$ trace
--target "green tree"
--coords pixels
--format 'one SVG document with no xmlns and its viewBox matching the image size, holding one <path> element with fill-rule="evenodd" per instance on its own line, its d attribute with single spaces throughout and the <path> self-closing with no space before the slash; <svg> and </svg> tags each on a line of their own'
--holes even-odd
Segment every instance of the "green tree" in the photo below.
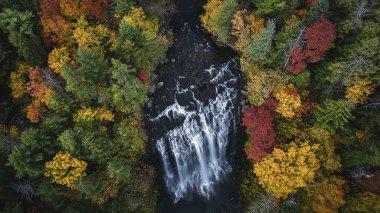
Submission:
<svg viewBox="0 0 380 213">
<path fill-rule="evenodd" d="M 112 101 L 115 107 L 122 111 L 128 112 L 132 112 L 140 110 L 142 106 L 147 100 L 148 98 L 146 93 L 149 87 L 149 85 L 142 82 L 137 76 L 136 70 L 132 67 L 128 65 L 124 64 L 117 60 L 112 59 L 112 70 L 111 68 L 112 75 L 111 91 L 112 95 Z"/>
<path fill-rule="evenodd" d="M 127 157 L 129 164 L 136 164 L 139 160 L 145 153 L 146 144 L 148 140 L 146 133 L 142 125 L 143 122 L 140 114 L 136 112 L 135 116 L 131 116 L 127 119 L 121 122 L 119 125 L 115 126 L 115 142 L 121 151 L 122 157 Z"/>
<path fill-rule="evenodd" d="M 125 16 L 131 11 L 132 7 L 136 4 L 135 0 L 115 0 L 116 5 L 115 8 L 114 13 L 120 16 Z"/>
<path fill-rule="evenodd" d="M 106 163 L 111 158 L 114 148 L 109 137 L 107 133 L 107 128 L 96 124 L 90 124 L 92 125 L 80 126 L 78 125 L 71 129 L 66 130 L 59 135 L 58 140 L 65 151 L 67 151 L 75 155 L 81 156 L 85 160 L 89 160 L 94 161 L 101 164 Z"/>
<path fill-rule="evenodd" d="M 127 161 L 123 158 L 115 158 L 107 164 L 107 173 L 109 177 L 117 181 L 118 182 L 128 182 L 129 179 L 131 175 L 131 167 Z"/>
<path fill-rule="evenodd" d="M 0 13 L 0 29 L 9 34 L 9 41 L 17 50 L 19 56 L 25 60 L 25 62 L 31 65 L 41 64 L 45 58 L 46 54 L 41 42 L 40 38 L 33 32 L 34 23 L 33 22 L 34 18 L 34 14 L 30 11 L 22 12 L 16 10 L 6 9 Z"/>
<path fill-rule="evenodd" d="M 260 16 L 268 14 L 275 12 L 279 12 L 281 10 L 285 9 L 287 5 L 287 1 L 281 0 L 251 0 L 255 5 L 257 8 L 256 12 L 254 13 L 258 16 Z"/>
<path fill-rule="evenodd" d="M 266 59 L 268 55 L 271 51 L 273 38 L 274 36 L 274 23 L 273 21 L 269 21 L 267 27 L 262 29 L 256 39 L 252 42 L 248 48 L 248 52 L 253 61 L 258 62 L 262 64 L 264 64 Z"/>
<path fill-rule="evenodd" d="M 359 193 L 349 197 L 347 200 L 347 204 L 343 207 L 343 212 L 348 213 L 355 213 L 376 212 L 380 212 L 380 196 L 370 192 L 362 192 L 364 193 Z"/>
<path fill-rule="evenodd" d="M 320 128 L 324 128 L 330 131 L 331 132 L 335 132 L 336 130 L 344 128 L 347 123 L 352 119 L 352 115 L 351 112 L 354 108 L 354 104 L 352 102 L 344 100 L 332 100 L 328 99 L 324 101 L 323 106 L 319 106 L 314 112 L 316 119 L 315 127 Z"/>
<path fill-rule="evenodd" d="M 373 167 L 375 168 L 380 167 L 380 145 L 375 141 L 368 141 L 368 142 L 360 147 L 353 147 L 352 149 L 344 150 L 342 154 L 342 158 L 344 167 L 347 168 L 352 168 L 365 167 L 365 166 L 369 167 Z"/>
<path fill-rule="evenodd" d="M 52 157 L 54 153 L 54 149 L 55 145 L 53 141 L 50 137 L 46 135 L 40 130 L 32 128 L 30 128 L 21 133 L 21 143 L 19 146 L 15 147 L 11 154 L 8 157 L 8 163 L 15 169 L 17 177 L 22 177 L 26 175 L 33 177 L 43 174 L 43 169 L 44 165 L 43 163 Z"/>
<path fill-rule="evenodd" d="M 79 48 L 78 51 L 77 63 L 81 65 L 76 68 L 72 66 L 66 64 L 61 71 L 61 76 L 65 79 L 66 83 L 66 91 L 71 92 L 80 100 L 85 102 L 89 102 L 98 98 L 98 88 L 100 83 L 105 83 L 110 73 L 107 62 L 103 58 L 99 53 L 86 51 L 86 50 Z"/>
</svg>

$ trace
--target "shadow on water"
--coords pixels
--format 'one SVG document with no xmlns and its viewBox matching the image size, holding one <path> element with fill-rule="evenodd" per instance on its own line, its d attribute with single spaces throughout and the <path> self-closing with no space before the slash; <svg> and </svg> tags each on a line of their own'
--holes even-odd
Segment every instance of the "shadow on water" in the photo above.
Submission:
<svg viewBox="0 0 380 213">
<path fill-rule="evenodd" d="M 217 67 L 232 59 L 237 58 L 237 54 L 229 48 L 223 48 L 215 45 L 209 35 L 203 32 L 200 25 L 199 15 L 202 13 L 202 7 L 206 0 L 175 0 L 178 12 L 173 17 L 170 25 L 174 33 L 174 42 L 167 54 L 168 62 L 160 66 L 157 71 L 158 77 L 155 81 L 156 86 L 159 81 L 163 85 L 157 88 L 154 93 L 150 95 L 151 107 L 147 107 L 147 112 L 150 118 L 155 117 L 166 108 L 174 103 L 174 97 L 180 103 L 186 104 L 192 98 L 186 95 L 178 97 L 176 93 L 178 86 L 185 88 L 195 87 L 196 94 L 195 95 L 197 99 L 205 103 L 209 100 L 215 98 L 216 92 L 215 85 L 208 83 L 210 79 L 205 70 L 212 65 Z M 196 193 L 189 192 L 185 198 L 180 200 L 176 203 L 173 202 L 173 197 L 166 187 L 162 162 L 160 155 L 155 146 L 152 148 L 159 166 L 158 171 L 160 189 L 159 208 L 159 212 L 167 213 L 176 212 L 186 213 L 209 212 L 242 212 L 242 203 L 238 198 L 238 187 L 236 183 L 236 171 L 232 170 L 232 172 L 213 186 L 214 190 L 209 199 L 200 196 Z M 235 89 L 239 91 L 237 97 L 233 102 L 234 106 L 233 115 L 235 123 L 230 125 L 230 130 L 228 135 L 229 141 L 227 151 L 227 157 L 230 164 L 233 168 L 237 168 L 235 159 L 240 155 L 242 143 L 239 139 L 243 136 L 242 130 L 239 126 L 241 117 L 241 109 L 240 103 L 244 99 L 240 93 L 241 88 L 243 84 L 239 68 L 239 64 L 230 71 L 239 78 Z M 163 137 L 166 133 L 179 125 L 182 121 L 175 121 L 168 119 L 161 119 L 159 123 L 155 123 L 148 120 L 147 125 L 148 133 L 151 141 L 155 144 L 158 139 Z M 187 106 L 191 109 L 191 103 Z M 233 128 L 234 124 L 237 128 Z"/>
</svg>

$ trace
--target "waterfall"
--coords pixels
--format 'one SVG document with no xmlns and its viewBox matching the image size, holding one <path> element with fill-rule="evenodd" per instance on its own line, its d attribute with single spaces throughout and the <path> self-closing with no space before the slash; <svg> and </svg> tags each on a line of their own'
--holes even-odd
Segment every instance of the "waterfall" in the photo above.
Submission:
<svg viewBox="0 0 380 213">
<path fill-rule="evenodd" d="M 156 147 L 161 157 L 165 176 L 164 179 L 169 192 L 173 195 L 175 203 L 191 192 L 206 198 L 213 194 L 213 187 L 217 182 L 222 180 L 232 169 L 228 161 L 227 148 L 230 132 L 234 130 L 235 126 L 235 118 L 233 110 L 236 104 L 234 101 L 237 97 L 237 93 L 236 86 L 239 76 L 230 71 L 238 66 L 235 59 L 216 67 L 212 66 L 202 71 L 209 76 L 207 87 L 215 90 L 215 96 L 207 100 L 199 100 L 196 94 L 202 92 L 198 87 L 193 85 L 186 88 L 182 88 L 177 83 L 175 95 L 174 103 L 163 110 L 155 117 L 151 118 L 151 122 L 159 123 L 161 119 L 168 119 L 171 121 L 177 121 L 178 125 L 164 133 L 163 136 L 156 141 Z M 187 99 L 185 104 L 176 100 L 178 95 L 186 95 Z"/>
</svg>

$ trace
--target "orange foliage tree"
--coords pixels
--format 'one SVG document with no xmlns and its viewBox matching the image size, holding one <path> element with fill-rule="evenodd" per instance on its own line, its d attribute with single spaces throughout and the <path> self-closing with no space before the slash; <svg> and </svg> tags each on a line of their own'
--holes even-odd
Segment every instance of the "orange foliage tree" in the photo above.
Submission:
<svg viewBox="0 0 380 213">
<path fill-rule="evenodd" d="M 61 13 L 60 0 L 40 0 L 40 7 L 41 11 L 39 13 L 40 19 L 40 23 L 42 27 L 42 35 L 46 44 L 52 43 L 72 43 L 71 38 L 73 29 L 71 23 L 67 20 L 65 18 Z"/>
<path fill-rule="evenodd" d="M 109 14 L 108 13 L 108 0 L 84 0 L 83 2 L 87 17 L 102 20 L 107 19 Z"/>
<path fill-rule="evenodd" d="M 39 100 L 40 102 L 45 104 L 48 105 L 50 104 L 50 96 L 52 95 L 53 91 L 52 89 L 45 84 L 44 79 L 41 73 L 42 71 L 38 66 L 34 68 L 30 68 L 28 71 L 28 75 L 30 80 L 27 84 L 27 89 L 30 95 L 35 98 Z"/>
<path fill-rule="evenodd" d="M 32 123 L 38 123 L 42 117 L 46 112 L 46 109 L 41 102 L 42 101 L 36 100 L 35 100 L 29 105 L 28 105 L 26 109 L 27 117 Z"/>
</svg>

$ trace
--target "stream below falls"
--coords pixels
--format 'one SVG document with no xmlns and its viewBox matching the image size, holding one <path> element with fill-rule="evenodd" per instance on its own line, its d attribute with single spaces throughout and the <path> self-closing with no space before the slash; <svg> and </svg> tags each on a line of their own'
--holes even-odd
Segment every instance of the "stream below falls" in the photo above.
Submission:
<svg viewBox="0 0 380 213">
<path fill-rule="evenodd" d="M 238 189 L 234 176 L 234 168 L 236 156 L 242 144 L 241 138 L 242 130 L 240 126 L 242 102 L 246 101 L 240 92 L 243 85 L 239 62 L 236 53 L 226 48 L 221 48 L 212 43 L 212 39 L 201 30 L 199 19 L 203 2 L 179 0 L 176 4 L 178 11 L 170 24 L 174 34 L 174 42 L 167 55 L 168 62 L 160 66 L 157 71 L 158 76 L 154 81 L 154 89 L 151 93 L 147 108 L 148 117 L 147 128 L 150 139 L 155 146 L 154 148 L 160 167 L 158 169 L 161 183 L 159 212 L 242 212 L 242 204 L 237 195 Z"/>
</svg>

